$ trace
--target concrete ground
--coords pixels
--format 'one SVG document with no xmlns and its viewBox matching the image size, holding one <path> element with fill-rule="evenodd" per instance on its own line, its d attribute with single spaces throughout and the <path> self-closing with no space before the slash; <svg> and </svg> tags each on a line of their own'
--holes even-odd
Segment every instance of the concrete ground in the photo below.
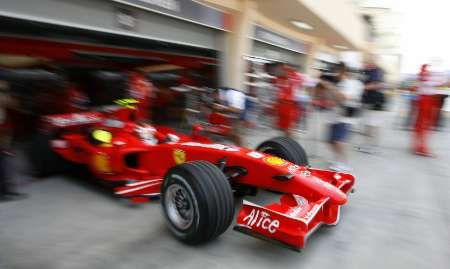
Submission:
<svg viewBox="0 0 450 269">
<path fill-rule="evenodd" d="M 234 268 L 396 268 L 450 268 L 450 147 L 449 130 L 433 134 L 433 147 L 437 158 L 424 158 L 411 155 L 408 151 L 410 133 L 393 128 L 394 115 L 387 113 L 382 136 L 380 155 L 372 155 L 351 151 L 350 159 L 357 179 L 356 193 L 351 196 L 348 204 L 343 210 L 340 224 L 335 227 L 323 227 L 310 237 L 306 248 L 299 253 L 229 230 L 212 243 L 197 247 L 183 245 L 172 237 L 166 227 L 162 216 L 159 201 L 133 206 L 111 197 L 104 191 L 85 182 L 81 179 L 58 176 L 41 180 L 35 180 L 24 175 L 25 167 L 16 161 L 12 166 L 17 172 L 15 177 L 22 183 L 21 190 L 31 195 L 28 199 L 0 204 L 0 269 L 33 268 L 58 269 L 91 268 Z M 299 140 L 313 156 L 311 161 L 314 166 L 325 167 L 329 154 L 325 144 L 319 141 L 322 136 L 314 132 L 299 136 Z M 253 145 L 277 133 L 266 130 L 254 130 L 247 137 L 247 143 Z M 256 202 L 269 200 L 274 195 L 263 192 L 261 196 L 249 199 Z M 352 143 L 356 143 L 359 138 L 355 135 Z"/>
</svg>

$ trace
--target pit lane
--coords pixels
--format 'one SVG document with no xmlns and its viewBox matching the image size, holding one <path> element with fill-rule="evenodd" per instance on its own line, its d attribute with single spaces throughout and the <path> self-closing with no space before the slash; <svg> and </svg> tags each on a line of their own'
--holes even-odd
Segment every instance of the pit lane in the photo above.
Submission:
<svg viewBox="0 0 450 269">
<path fill-rule="evenodd" d="M 31 194 L 28 199 L 0 204 L 0 269 L 19 268 L 181 268 L 410 268 L 449 268 L 450 262 L 450 144 L 447 131 L 434 133 L 433 144 L 437 158 L 429 159 L 414 156 L 407 152 L 410 136 L 408 132 L 393 129 L 391 123 L 394 119 L 394 114 L 387 114 L 382 143 L 382 153 L 378 155 L 369 155 L 352 151 L 350 158 L 357 177 L 356 193 L 350 196 L 348 205 L 343 208 L 339 225 L 335 227 L 322 227 L 310 237 L 304 250 L 299 253 L 235 232 L 231 228 L 215 241 L 205 245 L 194 247 L 184 245 L 173 238 L 166 227 L 161 212 L 159 201 L 133 206 L 78 178 L 59 176 L 43 179 L 34 179 L 24 173 L 26 168 L 20 157 L 12 161 L 16 179 L 22 183 L 21 191 Z M 300 134 L 298 139 L 308 151 L 320 156 L 311 160 L 314 166 L 325 167 L 328 154 L 325 143 L 316 144 L 310 137 Z M 273 131 L 257 131 L 247 136 L 247 143 L 253 146 L 266 138 L 277 134 Z M 251 201 L 262 204 L 275 196 L 271 193 L 261 192 L 259 197 L 249 197 Z M 352 141 L 358 141 L 358 137 L 354 136 Z"/>
</svg>

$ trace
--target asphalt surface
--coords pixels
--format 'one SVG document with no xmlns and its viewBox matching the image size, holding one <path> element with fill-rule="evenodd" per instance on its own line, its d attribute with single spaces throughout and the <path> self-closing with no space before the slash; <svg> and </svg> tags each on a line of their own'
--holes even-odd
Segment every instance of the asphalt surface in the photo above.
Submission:
<svg viewBox="0 0 450 269">
<path fill-rule="evenodd" d="M 235 232 L 231 228 L 215 241 L 198 247 L 187 246 L 175 240 L 166 228 L 158 201 L 136 206 L 114 198 L 100 188 L 87 184 L 83 179 L 60 176 L 36 180 L 25 175 L 26 166 L 17 159 L 10 164 L 22 191 L 31 195 L 28 199 L 0 204 L 0 269 L 21 268 L 68 269 L 77 268 L 257 268 L 409 268 L 450 268 L 450 147 L 449 130 L 433 133 L 433 147 L 437 158 L 426 158 L 414 156 L 408 151 L 410 133 L 393 128 L 394 115 L 387 113 L 382 136 L 381 153 L 374 155 L 361 153 L 351 150 L 350 160 L 357 178 L 356 192 L 350 198 L 348 205 L 343 208 L 339 225 L 335 227 L 323 227 L 310 237 L 306 248 L 299 253 Z M 299 134 L 299 140 L 313 156 L 311 161 L 314 166 L 325 167 L 329 154 L 325 144 L 317 140 L 322 136 L 315 133 Z M 247 144 L 254 145 L 277 132 L 267 130 L 254 130 L 246 137 Z M 263 192 L 259 197 L 248 199 L 259 203 L 271 199 L 275 195 Z M 354 134 L 353 144 L 359 139 Z"/>
</svg>

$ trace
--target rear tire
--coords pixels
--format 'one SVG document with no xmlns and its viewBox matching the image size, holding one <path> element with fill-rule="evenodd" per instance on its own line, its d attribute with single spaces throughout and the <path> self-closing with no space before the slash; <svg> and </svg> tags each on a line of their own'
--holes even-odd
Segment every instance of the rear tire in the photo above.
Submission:
<svg viewBox="0 0 450 269">
<path fill-rule="evenodd" d="M 55 153 L 50 146 L 50 141 L 53 135 L 42 133 L 37 133 L 32 139 L 26 150 L 28 160 L 29 160 L 31 170 L 31 174 L 36 177 L 45 177 L 53 175 L 58 173 L 62 173 L 67 171 L 71 169 L 70 163 Z"/>
<path fill-rule="evenodd" d="M 171 231 L 177 239 L 188 244 L 200 244 L 211 240 L 217 237 L 225 231 L 230 225 L 234 216 L 234 203 L 233 196 L 230 184 L 221 170 L 211 163 L 204 161 L 196 161 L 182 164 L 173 167 L 167 173 L 161 189 L 161 200 L 164 215 Z"/>
<path fill-rule="evenodd" d="M 309 165 L 308 157 L 305 151 L 301 145 L 294 140 L 288 137 L 277 137 L 266 141 L 262 143 L 257 147 L 257 151 L 258 151 L 278 157 L 298 165 Z"/>
</svg>

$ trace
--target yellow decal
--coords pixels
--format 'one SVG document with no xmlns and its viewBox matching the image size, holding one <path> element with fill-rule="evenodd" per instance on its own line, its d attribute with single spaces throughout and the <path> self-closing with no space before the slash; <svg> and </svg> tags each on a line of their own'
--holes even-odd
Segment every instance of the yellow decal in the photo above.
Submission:
<svg viewBox="0 0 450 269">
<path fill-rule="evenodd" d="M 263 159 L 266 163 L 276 166 L 284 166 L 287 162 L 284 160 L 278 157 L 272 156 L 268 157 L 266 157 Z"/>
<path fill-rule="evenodd" d="M 173 152 L 173 157 L 176 164 L 180 164 L 185 162 L 186 160 L 186 154 L 184 150 L 179 149 L 175 149 Z"/>
<path fill-rule="evenodd" d="M 103 153 L 100 153 L 93 155 L 93 166 L 95 170 L 101 173 L 111 173 L 112 171 L 108 155 L 107 155 Z"/>
</svg>

